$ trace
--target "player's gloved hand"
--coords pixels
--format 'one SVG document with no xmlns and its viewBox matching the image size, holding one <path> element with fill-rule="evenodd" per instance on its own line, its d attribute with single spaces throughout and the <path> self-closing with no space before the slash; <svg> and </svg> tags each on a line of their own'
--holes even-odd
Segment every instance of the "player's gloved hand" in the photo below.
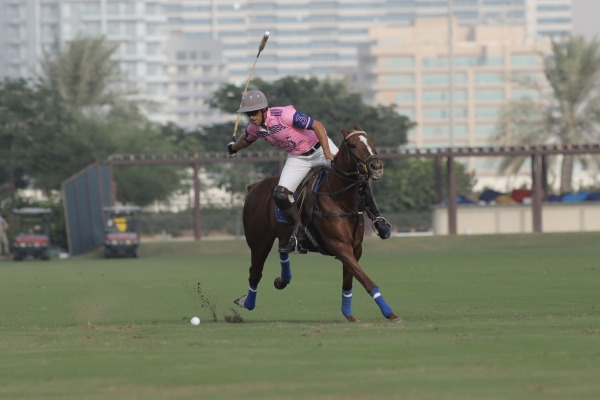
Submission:
<svg viewBox="0 0 600 400">
<path fill-rule="evenodd" d="M 325 159 L 327 167 L 330 168 L 331 168 L 331 164 L 334 157 L 330 152 L 329 154 L 329 158 L 326 154 L 325 157 Z"/>
<path fill-rule="evenodd" d="M 230 141 L 227 146 L 228 152 L 228 154 L 230 157 L 235 155 L 237 152 L 237 150 L 235 150 L 234 151 L 233 146 L 235 142 L 235 138 L 232 137 L 231 141 Z"/>
</svg>

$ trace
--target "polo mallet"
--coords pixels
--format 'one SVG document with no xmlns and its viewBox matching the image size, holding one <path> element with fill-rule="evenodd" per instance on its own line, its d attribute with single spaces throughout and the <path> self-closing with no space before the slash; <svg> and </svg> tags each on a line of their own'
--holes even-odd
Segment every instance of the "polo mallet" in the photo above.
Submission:
<svg viewBox="0 0 600 400">
<path fill-rule="evenodd" d="M 261 41 L 258 48 L 258 52 L 255 59 L 246 83 L 242 96 L 245 95 L 248 89 L 251 78 L 257 62 L 259 58 L 260 54 L 266 45 L 270 35 L 270 31 L 265 31 Z M 232 141 L 235 141 L 239 122 L 241 113 L 238 112 L 232 137 Z M 240 102 L 240 109 L 242 105 L 242 102 Z"/>
</svg>

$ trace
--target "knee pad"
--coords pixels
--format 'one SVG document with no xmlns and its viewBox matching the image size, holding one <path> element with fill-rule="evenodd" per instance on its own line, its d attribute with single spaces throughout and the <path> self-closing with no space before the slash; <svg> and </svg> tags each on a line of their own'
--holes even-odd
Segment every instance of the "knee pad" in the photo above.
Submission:
<svg viewBox="0 0 600 400">
<path fill-rule="evenodd" d="M 281 186 L 277 186 L 274 191 L 273 198 L 277 206 L 281 209 L 288 209 L 292 207 L 293 203 L 293 198 L 290 191 L 285 188 L 286 187 Z"/>
</svg>

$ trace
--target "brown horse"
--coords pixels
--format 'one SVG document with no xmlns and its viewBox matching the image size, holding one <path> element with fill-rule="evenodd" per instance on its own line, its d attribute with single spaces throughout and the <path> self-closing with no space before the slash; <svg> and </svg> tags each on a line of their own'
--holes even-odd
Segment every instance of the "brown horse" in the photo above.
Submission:
<svg viewBox="0 0 600 400">
<path fill-rule="evenodd" d="M 383 175 L 383 163 L 376 153 L 373 141 L 356 124 L 353 131 L 341 130 L 344 138 L 330 168 L 325 168 L 314 187 L 307 186 L 308 193 L 302 202 L 312 206 L 304 208 L 305 214 L 310 214 L 312 218 L 311 222 L 305 221 L 308 226 L 307 235 L 310 239 L 309 250 L 333 256 L 343 263 L 342 307 L 341 311 L 348 321 L 353 322 L 357 320 L 352 311 L 352 293 L 353 279 L 357 279 L 376 302 L 385 318 L 394 322 L 401 321 L 387 304 L 376 285 L 363 270 L 358 262 L 362 254 L 362 243 L 364 236 L 363 214 L 360 205 L 360 195 L 368 184 L 370 179 L 379 180 Z M 244 204 L 243 218 L 246 240 L 251 252 L 251 266 L 249 270 L 249 288 L 247 294 L 234 301 L 237 305 L 250 310 L 254 309 L 258 285 L 262 277 L 263 267 L 277 237 L 280 245 L 288 242 L 292 230 L 288 223 L 279 222 L 276 217 L 276 206 L 271 196 L 278 182 L 279 177 L 270 177 L 251 185 Z M 278 289 L 284 289 L 291 280 L 289 254 L 280 253 L 281 275 L 275 279 L 274 285 Z"/>
</svg>

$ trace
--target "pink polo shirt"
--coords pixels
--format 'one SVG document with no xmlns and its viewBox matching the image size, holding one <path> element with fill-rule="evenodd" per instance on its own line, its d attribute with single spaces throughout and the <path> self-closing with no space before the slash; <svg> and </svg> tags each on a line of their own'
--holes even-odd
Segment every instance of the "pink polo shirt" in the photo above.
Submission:
<svg viewBox="0 0 600 400">
<path fill-rule="evenodd" d="M 264 139 L 274 147 L 293 155 L 301 155 L 313 147 L 319 141 L 315 133 L 311 128 L 315 119 L 299 112 L 291 105 L 284 107 L 273 107 L 268 109 L 264 123 L 268 129 L 251 124 L 246 128 L 245 135 L 245 140 L 249 142 L 253 142 L 260 138 Z"/>
</svg>

